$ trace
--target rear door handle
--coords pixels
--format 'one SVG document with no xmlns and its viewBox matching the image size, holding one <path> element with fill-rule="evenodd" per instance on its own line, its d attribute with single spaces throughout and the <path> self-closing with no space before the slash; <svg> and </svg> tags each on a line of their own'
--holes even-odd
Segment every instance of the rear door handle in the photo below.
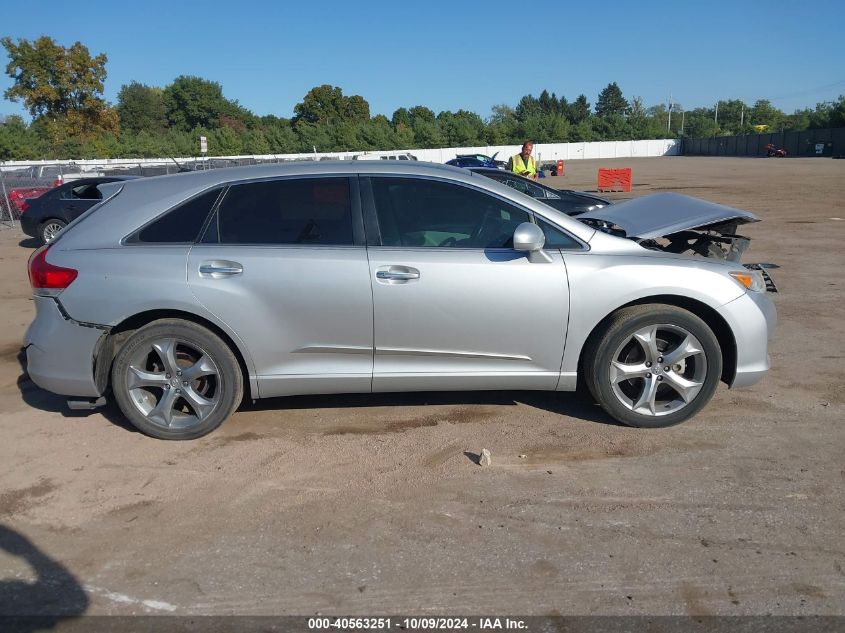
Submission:
<svg viewBox="0 0 845 633">
<path fill-rule="evenodd" d="M 217 279 L 242 274 L 243 270 L 242 265 L 236 262 L 219 260 L 207 261 L 202 263 L 199 268 L 199 273 L 204 276 L 208 276 Z"/>
<path fill-rule="evenodd" d="M 376 273 L 376 277 L 380 280 L 401 282 L 405 282 L 420 279 L 420 274 L 419 270 L 411 267 L 394 265 L 392 266 L 384 266 L 379 268 Z"/>
</svg>

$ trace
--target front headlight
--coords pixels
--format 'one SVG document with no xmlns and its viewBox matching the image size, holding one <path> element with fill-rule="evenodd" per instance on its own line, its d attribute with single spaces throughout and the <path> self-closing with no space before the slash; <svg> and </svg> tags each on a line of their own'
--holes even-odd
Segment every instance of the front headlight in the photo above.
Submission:
<svg viewBox="0 0 845 633">
<path fill-rule="evenodd" d="M 732 278 L 748 290 L 756 292 L 766 292 L 766 286 L 765 281 L 761 272 L 753 270 L 746 270 L 744 271 L 733 271 L 729 273 Z"/>
</svg>

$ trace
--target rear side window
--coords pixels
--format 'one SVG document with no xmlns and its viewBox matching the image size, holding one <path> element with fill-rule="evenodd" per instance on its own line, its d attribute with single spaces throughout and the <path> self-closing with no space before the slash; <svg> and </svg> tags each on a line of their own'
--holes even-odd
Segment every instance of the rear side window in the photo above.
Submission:
<svg viewBox="0 0 845 633">
<path fill-rule="evenodd" d="M 353 245 L 353 229 L 349 179 L 345 177 L 329 178 L 300 178 L 232 185 L 219 206 L 217 217 L 217 236 L 220 243 L 278 245 Z"/>
<path fill-rule="evenodd" d="M 146 243 L 194 243 L 221 191 L 219 187 L 202 194 L 176 207 L 138 232 L 137 240 L 130 240 Z"/>
</svg>

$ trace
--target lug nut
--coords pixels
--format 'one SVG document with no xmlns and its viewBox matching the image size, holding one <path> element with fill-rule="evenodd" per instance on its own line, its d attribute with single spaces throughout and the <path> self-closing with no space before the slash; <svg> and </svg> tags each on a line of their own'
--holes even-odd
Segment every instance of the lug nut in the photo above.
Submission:
<svg viewBox="0 0 845 633">
<path fill-rule="evenodd" d="M 181 393 L 181 389 L 176 389 L 176 393 L 178 394 Z"/>
<path fill-rule="evenodd" d="M 664 371 L 669 372 L 671 368 L 669 367 L 671 366 L 665 366 L 664 369 Z"/>
<path fill-rule="evenodd" d="M 653 364 L 649 361 L 648 360 L 645 364 L 645 366 L 650 368 L 652 365 Z"/>
<path fill-rule="evenodd" d="M 183 381 L 183 385 L 186 386 L 188 385 L 188 382 L 187 381 Z M 668 371 L 668 368 L 667 369 Z"/>
<path fill-rule="evenodd" d="M 659 375 L 658 374 L 657 379 L 658 381 L 662 381 L 663 380 L 663 376 Z"/>
<path fill-rule="evenodd" d="M 165 377 L 167 378 L 165 379 L 170 379 L 171 377 L 172 376 L 168 373 L 166 373 Z"/>
<path fill-rule="evenodd" d="M 661 356 L 659 357 L 658 357 L 657 361 L 658 363 L 662 363 L 663 361 L 663 357 Z"/>
<path fill-rule="evenodd" d="M 178 376 L 181 376 L 182 374 L 181 370 L 178 370 L 177 373 Z"/>
<path fill-rule="evenodd" d="M 166 384 L 165 387 L 166 390 L 169 390 L 170 389 L 170 385 L 168 384 Z"/>
</svg>

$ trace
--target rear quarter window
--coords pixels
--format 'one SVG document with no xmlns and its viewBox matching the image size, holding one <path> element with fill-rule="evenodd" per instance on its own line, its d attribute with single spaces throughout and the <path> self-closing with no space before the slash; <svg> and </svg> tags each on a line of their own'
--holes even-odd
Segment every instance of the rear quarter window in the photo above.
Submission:
<svg viewBox="0 0 845 633">
<path fill-rule="evenodd" d="M 205 222 L 221 192 L 223 188 L 215 188 L 197 196 L 175 207 L 137 232 L 129 241 L 144 243 L 191 243 L 195 242 Z"/>
</svg>

